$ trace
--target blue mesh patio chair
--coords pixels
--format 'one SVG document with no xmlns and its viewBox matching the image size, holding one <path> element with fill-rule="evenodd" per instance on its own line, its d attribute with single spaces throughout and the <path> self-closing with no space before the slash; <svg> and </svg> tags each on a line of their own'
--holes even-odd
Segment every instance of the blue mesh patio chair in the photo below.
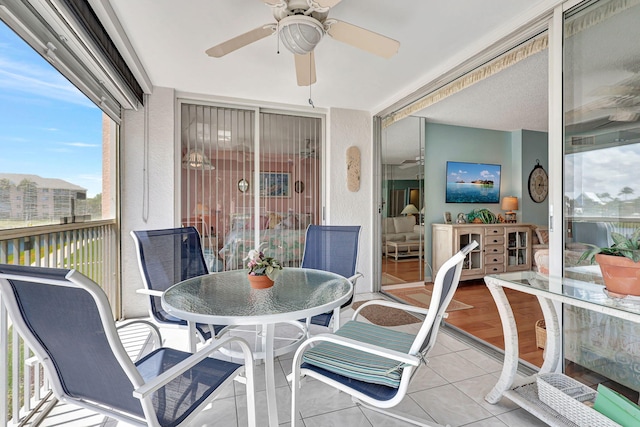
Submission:
<svg viewBox="0 0 640 427">
<path fill-rule="evenodd" d="M 75 270 L 58 269 L 0 264 L 0 291 L 13 323 L 44 366 L 55 397 L 60 401 L 76 405 L 133 425 L 173 427 L 188 425 L 234 378 L 247 384 L 248 424 L 255 427 L 254 363 L 250 348 L 245 341 L 236 337 L 226 337 L 205 346 L 195 354 L 168 348 L 155 349 L 134 363 L 129 357 L 118 335 L 106 295 L 98 285 Z M 219 347 L 231 343 L 241 346 L 244 357 L 244 365 L 221 360 L 210 357 Z"/>
<path fill-rule="evenodd" d="M 360 226 L 311 225 L 306 229 L 305 247 L 301 267 L 332 272 L 345 277 L 352 283 L 354 291 L 357 279 L 363 275 L 356 272 Z M 353 298 L 353 292 L 350 298 L 346 303 L 332 311 L 318 315 L 306 320 L 307 327 L 311 324 L 327 327 L 333 322 L 333 329 L 336 330 L 339 326 L 339 315 L 341 309 L 351 305 Z"/>
<path fill-rule="evenodd" d="M 428 422 L 385 410 L 395 406 L 404 398 L 414 373 L 426 360 L 429 351 L 433 348 L 442 319 L 446 316 L 445 310 L 452 299 L 459 282 L 463 262 L 465 258 L 478 244 L 474 241 L 444 263 L 435 278 L 431 301 L 428 309 L 382 300 L 369 301 L 358 308 L 351 319 L 332 334 L 320 334 L 308 339 L 299 347 L 294 356 L 291 376 L 292 386 L 292 427 L 296 424 L 299 415 L 297 410 L 302 378 L 307 375 L 351 395 L 355 402 L 371 409 L 417 425 L 434 426 Z M 377 305 L 392 307 L 423 315 L 424 319 L 417 334 L 415 335 L 357 320 L 360 311 L 365 307 Z"/>
<path fill-rule="evenodd" d="M 200 236 L 195 227 L 185 227 L 181 228 L 130 231 L 136 246 L 139 267 L 145 289 L 140 289 L 136 292 L 149 295 L 149 315 L 160 326 L 174 326 L 187 328 L 187 322 L 169 314 L 161 307 L 161 296 L 169 287 L 181 281 L 209 273 L 202 251 Z M 212 325 L 196 324 L 196 332 L 201 343 L 211 338 L 218 337 L 226 330 L 224 325 Z"/>
</svg>

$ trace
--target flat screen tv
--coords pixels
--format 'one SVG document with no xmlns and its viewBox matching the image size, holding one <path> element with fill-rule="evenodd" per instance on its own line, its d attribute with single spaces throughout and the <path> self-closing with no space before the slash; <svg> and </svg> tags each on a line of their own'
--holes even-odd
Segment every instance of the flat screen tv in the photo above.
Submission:
<svg viewBox="0 0 640 427">
<path fill-rule="evenodd" d="M 500 195 L 500 188 L 501 166 L 493 164 L 460 162 L 448 161 L 446 169 L 446 203 L 499 203 Z"/>
</svg>

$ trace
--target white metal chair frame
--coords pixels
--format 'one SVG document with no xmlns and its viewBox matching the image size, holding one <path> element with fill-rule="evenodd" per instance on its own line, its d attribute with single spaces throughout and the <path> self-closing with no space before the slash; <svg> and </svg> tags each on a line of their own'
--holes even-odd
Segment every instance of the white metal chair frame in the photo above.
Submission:
<svg viewBox="0 0 640 427">
<path fill-rule="evenodd" d="M 336 307 L 333 311 L 332 317 L 328 326 L 334 332 L 340 327 L 340 317 L 341 311 L 345 306 L 341 307 Z M 355 271 L 354 274 L 346 278 L 354 286 L 347 306 L 351 304 L 353 295 L 355 292 L 356 284 L 358 279 L 364 276 L 361 272 Z M 305 322 L 307 337 L 311 336 L 309 332 L 312 322 L 312 318 L 307 318 Z M 304 267 L 304 263 L 307 255 L 308 246 L 305 242 L 305 244 L 301 266 Z M 306 243 L 308 240 L 308 235 L 313 225 L 310 225 L 305 232 L 306 236 L 305 241 Z M 353 261 L 354 266 L 357 266 L 358 253 L 357 249 L 355 257 Z M 360 228 L 358 227 L 356 242 L 359 242 Z M 338 226 L 327 226 L 330 227 L 340 227 Z M 314 226 L 318 228 L 323 226 Z M 354 226 L 347 226 L 350 228 Z"/>
<path fill-rule="evenodd" d="M 150 298 L 155 297 L 162 298 L 163 291 L 152 289 L 152 286 L 148 283 L 143 262 L 141 253 L 143 249 L 142 244 L 140 240 L 133 230 L 129 233 L 133 239 L 136 249 L 136 254 L 140 273 L 144 287 L 144 289 L 136 289 L 136 293 L 146 296 Z M 150 301 L 148 301 L 148 309 L 149 317 L 154 324 L 163 328 L 174 328 L 188 330 L 187 326 L 180 325 L 167 322 L 158 322 L 153 311 L 152 305 Z M 225 327 L 216 334 L 215 331 L 214 325 L 208 325 L 210 330 L 212 339 L 217 339 L 229 331 L 230 327 Z M 205 343 L 208 340 L 204 337 L 196 330 L 195 334 L 201 344 Z M 198 235 L 201 245 L 201 236 L 193 226 L 191 226 Z M 239 357 L 241 356 L 235 355 L 233 357 Z M 206 268 L 206 263 L 204 265 Z"/>
<path fill-rule="evenodd" d="M 441 320 L 447 316 L 443 311 L 452 299 L 460 277 L 463 261 L 468 253 L 479 244 L 474 241 L 445 262 L 436 277 L 431 301 L 430 309 L 426 309 L 384 300 L 372 300 L 358 307 L 351 320 L 356 320 L 362 309 L 369 306 L 377 305 L 396 308 L 426 316 L 407 354 L 332 334 L 320 334 L 307 339 L 294 354 L 292 372 L 288 378 L 292 384 L 292 398 L 291 427 L 295 427 L 298 416 L 297 409 L 302 379 L 307 375 L 351 395 L 355 402 L 373 410 L 416 425 L 431 427 L 439 425 L 405 415 L 385 410 L 399 404 L 404 398 L 416 369 L 424 362 L 426 356 L 435 343 Z M 325 376 L 313 370 L 301 367 L 303 354 L 307 348 L 321 342 L 330 342 L 397 361 L 405 366 L 403 370 L 397 392 L 393 398 L 386 400 L 377 400 L 340 382 Z M 453 285 L 440 306 L 445 276 L 454 267 Z"/>
<path fill-rule="evenodd" d="M 74 270 L 70 270 L 66 277 L 67 281 L 34 277 L 30 278 L 23 275 L 0 274 L 0 287 L 3 291 L 1 296 L 6 299 L 8 312 L 16 327 L 45 367 L 55 397 L 60 401 L 80 406 L 124 422 L 140 426 L 159 426 L 151 398 L 154 393 L 174 379 L 180 376 L 203 360 L 209 357 L 221 347 L 232 342 L 240 346 L 245 360 L 245 365 L 228 378 L 188 416 L 178 425 L 185 426 L 207 405 L 218 396 L 225 385 L 235 380 L 246 384 L 248 412 L 248 424 L 252 427 L 256 425 L 255 409 L 254 364 L 251 350 L 246 342 L 240 338 L 230 337 L 215 341 L 146 383 L 120 341 L 107 298 L 101 288 L 85 276 Z M 140 400 L 145 416 L 144 420 L 130 414 L 70 396 L 66 392 L 58 376 L 49 373 L 56 372 L 56 368 L 38 340 L 34 338 L 23 318 L 14 295 L 10 290 L 9 280 L 28 281 L 31 279 L 35 282 L 49 285 L 82 288 L 90 294 L 96 303 L 107 340 L 117 360 L 134 387 L 133 396 Z M 153 329 L 159 334 L 158 329 Z"/>
</svg>

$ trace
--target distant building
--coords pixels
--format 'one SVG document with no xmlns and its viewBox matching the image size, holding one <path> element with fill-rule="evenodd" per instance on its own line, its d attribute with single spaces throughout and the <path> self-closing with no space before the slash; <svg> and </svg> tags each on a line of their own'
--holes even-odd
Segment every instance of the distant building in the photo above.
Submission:
<svg viewBox="0 0 640 427">
<path fill-rule="evenodd" d="M 59 222 L 61 218 L 68 217 L 72 215 L 84 215 L 86 210 L 86 197 L 87 189 L 57 178 L 43 178 L 37 175 L 0 173 L 0 220 L 43 221 L 52 223 Z"/>
</svg>

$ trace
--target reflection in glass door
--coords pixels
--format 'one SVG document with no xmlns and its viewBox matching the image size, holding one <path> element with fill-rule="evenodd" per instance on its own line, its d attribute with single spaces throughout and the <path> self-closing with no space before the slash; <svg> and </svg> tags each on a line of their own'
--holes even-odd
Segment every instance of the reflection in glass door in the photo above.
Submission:
<svg viewBox="0 0 640 427">
<path fill-rule="evenodd" d="M 425 277 L 424 273 L 425 259 L 423 215 L 425 203 L 424 198 L 424 143 L 422 139 L 424 123 L 424 118 L 408 117 L 382 130 L 382 148 L 381 152 L 382 162 L 382 220 L 381 228 L 382 246 L 382 290 L 391 286 L 403 286 L 408 283 L 423 282 Z"/>
<path fill-rule="evenodd" d="M 640 225 L 640 107 L 640 45 L 636 42 L 640 37 L 640 6 L 636 1 L 609 0 L 586 2 L 566 13 L 564 29 L 564 218 L 565 222 L 564 277 L 602 284 L 603 280 L 598 265 L 589 265 L 579 259 L 588 245 L 607 246 L 612 243 L 613 231 L 629 237 Z M 640 378 L 637 367 L 640 363 L 640 348 L 637 344 L 640 328 L 636 324 L 575 307 L 566 307 L 563 312 L 565 371 L 574 376 L 588 376 L 615 388 L 637 402 Z"/>
</svg>

